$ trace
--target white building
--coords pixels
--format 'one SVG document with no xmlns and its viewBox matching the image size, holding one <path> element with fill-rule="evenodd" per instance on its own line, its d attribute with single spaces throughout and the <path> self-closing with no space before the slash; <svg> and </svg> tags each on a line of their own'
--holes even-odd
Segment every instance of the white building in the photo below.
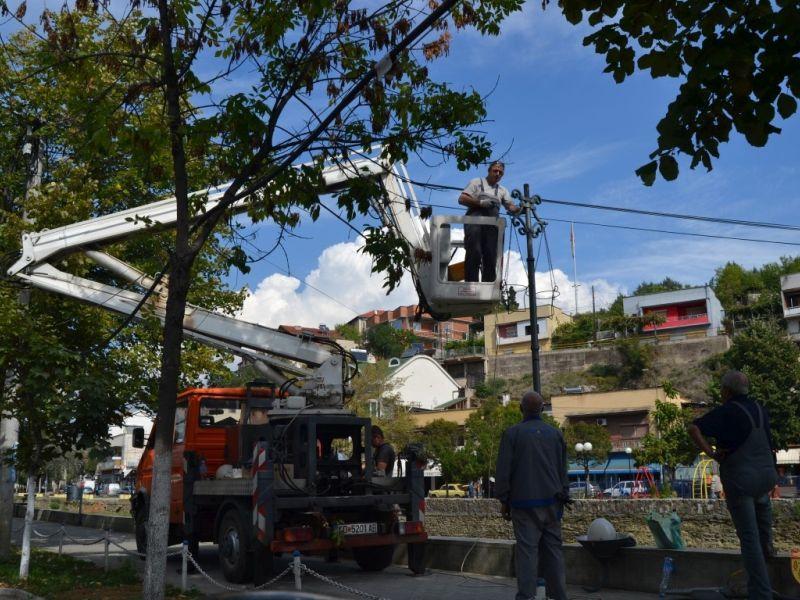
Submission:
<svg viewBox="0 0 800 600">
<path fill-rule="evenodd" d="M 143 427 L 145 432 L 145 440 L 149 435 L 154 421 L 147 417 L 132 417 L 127 419 L 122 427 L 113 427 L 109 430 L 110 440 L 109 453 L 104 460 L 97 464 L 97 474 L 100 478 L 104 475 L 125 478 L 137 467 L 143 452 L 143 448 L 134 448 L 132 444 L 133 439 L 132 432 L 135 427 Z"/>
<path fill-rule="evenodd" d="M 399 394 L 401 404 L 410 408 L 426 410 L 433 410 L 440 406 L 451 402 L 461 394 L 461 390 L 456 382 L 438 362 L 429 356 L 420 354 L 406 360 L 392 359 L 388 365 L 394 368 L 389 380 L 395 384 L 393 392 Z"/>
<path fill-rule="evenodd" d="M 795 341 L 800 341 L 800 273 L 786 275 L 781 277 L 781 297 L 784 319 L 786 320 L 788 333 L 791 339 Z"/>
</svg>

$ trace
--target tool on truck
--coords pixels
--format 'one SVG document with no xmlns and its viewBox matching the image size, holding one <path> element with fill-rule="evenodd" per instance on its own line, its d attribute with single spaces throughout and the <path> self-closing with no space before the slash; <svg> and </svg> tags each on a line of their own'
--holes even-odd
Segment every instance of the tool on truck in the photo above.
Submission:
<svg viewBox="0 0 800 600">
<path fill-rule="evenodd" d="M 235 389 L 190 389 L 179 395 L 174 426 L 170 523 L 171 541 L 186 539 L 195 550 L 202 541 L 216 542 L 223 571 L 228 581 L 267 580 L 275 553 L 294 551 L 325 553 L 348 547 L 361 568 L 378 571 L 390 565 L 395 545 L 408 543 L 408 565 L 416 573 L 424 572 L 424 461 L 415 448 L 406 450 L 406 474 L 401 477 L 374 476 L 370 443 L 371 420 L 357 416 L 345 407 L 355 360 L 331 340 L 292 335 L 187 304 L 183 325 L 185 336 L 252 361 L 269 384 Z M 137 318 L 142 305 L 163 321 L 168 282 L 156 280 L 98 249 L 106 244 L 175 224 L 175 199 L 165 200 L 51 230 L 23 234 L 21 256 L 8 272 L 31 285 Z M 383 223 L 404 239 L 421 304 L 437 319 L 488 312 L 500 297 L 500 282 L 465 282 L 452 279 L 454 259 L 464 240 L 455 230 L 467 223 L 498 226 L 498 272 L 502 272 L 503 220 L 484 217 L 440 216 L 424 221 L 403 167 L 368 158 L 331 166 L 323 171 L 323 191 L 332 193 L 357 177 L 377 178 L 385 194 L 373 204 Z M 147 446 L 137 470 L 136 490 L 131 499 L 138 548 L 144 551 L 153 457 L 152 446 Z M 124 289 L 62 272 L 52 262 L 79 251 L 116 277 L 131 282 L 136 289 Z M 204 191 L 207 205 L 198 214 L 212 208 L 224 192 L 225 186 Z M 250 199 L 244 198 L 232 208 L 242 212 Z M 137 445 L 144 446 L 143 430 L 136 430 Z"/>
</svg>

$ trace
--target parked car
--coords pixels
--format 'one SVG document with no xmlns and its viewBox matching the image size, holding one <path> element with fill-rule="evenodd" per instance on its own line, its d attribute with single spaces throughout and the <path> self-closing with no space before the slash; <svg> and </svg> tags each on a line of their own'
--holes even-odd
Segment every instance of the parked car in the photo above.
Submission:
<svg viewBox="0 0 800 600">
<path fill-rule="evenodd" d="M 429 496 L 435 498 L 453 497 L 464 498 L 468 496 L 468 486 L 464 484 L 447 484 L 437 489 L 429 492 Z"/>
<path fill-rule="evenodd" d="M 569 488 L 569 495 L 572 497 L 579 497 L 583 498 L 587 497 L 587 486 L 586 482 L 571 482 Z M 588 489 L 588 497 L 592 498 L 600 494 L 600 487 L 589 482 Z"/>
<path fill-rule="evenodd" d="M 649 486 L 641 482 L 637 482 L 632 480 L 626 480 L 618 482 L 611 487 L 604 490 L 602 495 L 613 498 L 620 497 L 630 497 L 635 494 L 640 495 L 644 495 L 649 494 Z"/>
</svg>

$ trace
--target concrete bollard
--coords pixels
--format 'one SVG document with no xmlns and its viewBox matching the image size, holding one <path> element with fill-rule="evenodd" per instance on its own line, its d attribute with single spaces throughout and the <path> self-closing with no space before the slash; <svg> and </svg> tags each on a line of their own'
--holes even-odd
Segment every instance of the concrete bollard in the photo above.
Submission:
<svg viewBox="0 0 800 600">
<path fill-rule="evenodd" d="M 301 591 L 302 587 L 302 576 L 300 556 L 300 552 L 296 550 L 293 553 L 293 569 L 295 584 L 295 590 Z"/>
<path fill-rule="evenodd" d="M 107 527 L 104 532 L 104 568 L 105 572 L 109 572 L 109 547 L 110 545 L 109 530 Z"/>
<path fill-rule="evenodd" d="M 188 587 L 187 577 L 188 571 L 188 551 L 189 544 L 188 540 L 183 540 L 182 547 L 182 553 L 181 584 L 181 588 L 182 592 L 186 592 Z"/>
</svg>

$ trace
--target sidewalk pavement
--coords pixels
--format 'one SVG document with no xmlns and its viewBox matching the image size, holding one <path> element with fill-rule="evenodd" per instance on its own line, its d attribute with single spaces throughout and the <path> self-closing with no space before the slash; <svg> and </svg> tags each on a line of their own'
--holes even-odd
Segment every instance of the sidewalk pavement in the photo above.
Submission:
<svg viewBox="0 0 800 600">
<path fill-rule="evenodd" d="M 327 578 L 360 591 L 380 596 L 385 600 L 513 600 L 516 590 L 515 579 L 431 570 L 424 577 L 413 576 L 407 568 L 393 566 L 380 573 L 363 572 L 352 560 L 329 563 L 318 557 L 303 557 L 303 564 Z M 197 562 L 203 571 L 224 587 L 212 583 L 200 573 L 188 574 L 188 584 L 210 598 L 244 588 L 226 582 L 218 565 L 216 544 L 201 544 Z M 90 528 L 65 526 L 63 553 L 104 565 L 104 531 Z M 131 553 L 135 552 L 134 535 L 112 532 L 110 536 L 109 563 L 112 568 L 130 560 L 142 574 L 145 562 Z M 590 594 L 576 586 L 569 586 L 570 600 L 655 600 L 658 595 L 616 590 L 604 590 Z M 33 545 L 58 552 L 60 524 L 34 521 Z M 304 572 L 302 580 L 302 590 L 347 599 L 358 597 Z M 168 558 L 167 575 L 168 583 L 179 588 L 181 584 L 181 556 Z M 268 590 L 294 590 L 294 579 L 290 572 Z M 14 544 L 21 544 L 23 519 L 14 518 Z M 291 557 L 284 557 L 275 561 L 276 572 L 282 572 L 291 562 Z M 178 552 L 180 547 L 171 547 L 170 552 Z"/>
</svg>

